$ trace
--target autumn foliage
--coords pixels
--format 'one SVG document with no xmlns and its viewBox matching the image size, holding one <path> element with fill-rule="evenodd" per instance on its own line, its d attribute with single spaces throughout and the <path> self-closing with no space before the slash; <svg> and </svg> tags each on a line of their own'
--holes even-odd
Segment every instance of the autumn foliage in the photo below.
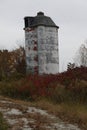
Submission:
<svg viewBox="0 0 87 130">
<path fill-rule="evenodd" d="M 56 88 L 56 87 L 60 86 L 58 87 L 62 86 L 60 85 L 64 86 L 65 89 L 72 90 L 70 89 L 75 90 L 73 89 L 80 91 L 77 89 L 83 89 L 84 87 L 85 86 L 81 86 L 81 81 L 82 83 L 83 81 L 84 85 L 87 80 L 87 68 L 85 67 L 79 67 L 81 68 L 76 68 L 72 70 L 70 70 L 66 72 L 61 73 L 56 75 L 30 75 L 25 78 L 22 80 L 22 84 L 18 89 L 19 93 L 24 94 L 25 91 L 26 93 L 25 95 L 29 96 L 30 95 L 32 97 L 45 96 L 49 97 L 47 96 L 51 96 Z M 76 86 L 76 83 L 80 85 Z M 86 87 L 87 89 L 87 85 L 86 83 Z"/>
<path fill-rule="evenodd" d="M 33 74 L 25 76 L 25 71 L 26 67 L 25 60 L 25 56 L 23 48 L 20 48 L 13 51 L 9 52 L 6 50 L 0 51 L 0 81 L 1 79 L 0 86 L 0 94 L 2 94 L 13 97 L 17 97 L 19 98 L 35 100 L 41 97 L 44 97 L 53 100 L 57 102 L 61 102 L 70 100 L 76 101 L 80 100 L 82 102 L 86 101 L 87 97 L 87 67 L 78 67 L 71 69 L 69 69 L 65 72 L 54 75 L 41 75 Z M 19 78 L 19 73 L 23 74 L 23 76 L 20 76 Z M 3 80 L 2 81 L 3 77 L 8 80 Z M 35 68 L 36 70 L 38 69 L 36 68 Z"/>
<path fill-rule="evenodd" d="M 25 58 L 25 52 L 23 47 L 18 47 L 20 48 L 11 51 L 5 50 L 0 50 L 0 80 L 2 80 L 9 77 L 10 76 L 11 76 L 16 73 L 20 73 L 24 74 L 25 72 L 26 67 Z"/>
<path fill-rule="evenodd" d="M 2 94 L 16 98 L 19 98 L 31 100 L 36 100 L 43 97 L 50 99 L 56 102 L 73 101 L 73 102 L 76 101 L 85 102 L 87 99 L 87 68 L 85 67 L 81 67 L 79 68 L 75 68 L 59 74 L 53 75 L 30 75 L 20 78 L 22 79 L 15 80 L 13 79 L 9 81 L 4 82 L 0 82 L 0 94 Z"/>
</svg>

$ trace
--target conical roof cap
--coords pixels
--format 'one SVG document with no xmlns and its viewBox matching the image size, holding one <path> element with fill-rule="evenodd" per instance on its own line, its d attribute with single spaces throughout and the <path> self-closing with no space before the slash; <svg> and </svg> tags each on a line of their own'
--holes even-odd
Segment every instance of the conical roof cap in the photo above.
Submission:
<svg viewBox="0 0 87 130">
<path fill-rule="evenodd" d="M 38 11 L 37 16 L 33 17 L 25 17 L 25 22 L 27 19 L 28 23 L 29 28 L 30 27 L 34 27 L 42 25 L 45 26 L 51 27 L 55 27 L 59 28 L 53 21 L 50 17 L 46 16 L 45 16 L 43 12 L 39 12 Z M 26 25 L 25 24 L 25 26 L 26 26 Z"/>
</svg>

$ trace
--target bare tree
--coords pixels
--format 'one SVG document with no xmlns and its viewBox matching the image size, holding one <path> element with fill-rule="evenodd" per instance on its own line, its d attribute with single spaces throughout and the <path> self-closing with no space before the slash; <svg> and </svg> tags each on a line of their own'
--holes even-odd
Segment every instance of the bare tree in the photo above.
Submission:
<svg viewBox="0 0 87 130">
<path fill-rule="evenodd" d="M 78 66 L 83 66 L 87 67 L 87 42 L 84 43 L 86 44 L 82 44 L 77 52 L 74 60 L 77 67 Z"/>
</svg>

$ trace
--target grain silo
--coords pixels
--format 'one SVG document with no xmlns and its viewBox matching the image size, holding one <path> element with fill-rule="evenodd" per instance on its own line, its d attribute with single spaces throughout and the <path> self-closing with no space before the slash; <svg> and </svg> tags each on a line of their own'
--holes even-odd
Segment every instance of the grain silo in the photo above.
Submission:
<svg viewBox="0 0 87 130">
<path fill-rule="evenodd" d="M 59 59 L 58 42 L 58 28 L 59 28 L 53 21 L 50 17 L 46 16 L 45 16 L 43 12 L 39 12 L 38 11 L 37 16 L 33 17 L 26 17 L 24 18 L 25 24 L 25 29 L 24 27 L 25 33 L 25 43 L 26 61 L 27 67 L 26 69 L 27 73 L 31 73 L 36 74 L 34 73 L 43 74 L 55 74 L 59 72 Z"/>
</svg>

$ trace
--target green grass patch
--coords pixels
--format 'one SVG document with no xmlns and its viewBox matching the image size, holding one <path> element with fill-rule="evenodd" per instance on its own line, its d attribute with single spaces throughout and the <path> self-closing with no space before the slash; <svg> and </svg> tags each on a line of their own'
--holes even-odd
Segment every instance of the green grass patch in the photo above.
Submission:
<svg viewBox="0 0 87 130">
<path fill-rule="evenodd" d="M 8 130 L 8 125 L 4 119 L 3 120 L 3 116 L 0 112 L 0 130 Z"/>
</svg>

